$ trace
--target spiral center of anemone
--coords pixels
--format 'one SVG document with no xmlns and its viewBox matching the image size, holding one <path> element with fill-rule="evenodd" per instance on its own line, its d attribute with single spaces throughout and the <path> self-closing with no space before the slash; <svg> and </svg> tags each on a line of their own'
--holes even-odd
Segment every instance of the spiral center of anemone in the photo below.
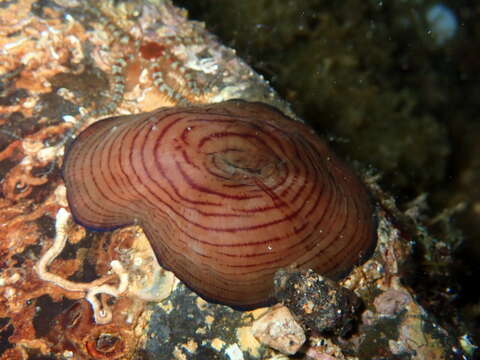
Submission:
<svg viewBox="0 0 480 360">
<path fill-rule="evenodd" d="M 240 150 L 228 150 L 215 155 L 218 166 L 223 173 L 231 180 L 236 180 L 258 178 L 265 179 L 276 175 L 277 164 L 280 162 L 274 154 L 266 154 L 255 152 Z"/>
</svg>

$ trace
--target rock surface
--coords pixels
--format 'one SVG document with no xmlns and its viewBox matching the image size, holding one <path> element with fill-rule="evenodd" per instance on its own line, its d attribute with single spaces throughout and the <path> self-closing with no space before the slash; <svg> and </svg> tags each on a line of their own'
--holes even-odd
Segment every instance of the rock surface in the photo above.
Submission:
<svg viewBox="0 0 480 360">
<path fill-rule="evenodd" d="M 295 354 L 305 342 L 306 339 L 304 331 L 299 323 L 295 319 L 287 307 L 277 305 L 253 323 L 252 328 L 252 333 L 260 342 L 269 346 L 286 354 Z"/>
</svg>

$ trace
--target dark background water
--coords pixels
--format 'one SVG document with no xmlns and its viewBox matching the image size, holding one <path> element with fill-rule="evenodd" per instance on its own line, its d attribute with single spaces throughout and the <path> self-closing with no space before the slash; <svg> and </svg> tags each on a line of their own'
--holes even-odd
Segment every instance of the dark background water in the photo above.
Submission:
<svg viewBox="0 0 480 360">
<path fill-rule="evenodd" d="M 266 78 L 282 97 L 290 102 L 295 112 L 331 140 L 333 147 L 358 168 L 380 174 L 382 187 L 392 194 L 400 208 L 416 215 L 418 229 L 428 229 L 433 238 L 416 237 L 417 278 L 411 283 L 423 297 L 425 305 L 440 315 L 445 313 L 445 323 L 457 328 L 458 333 L 473 332 L 478 344 L 480 335 L 480 290 L 477 277 L 480 273 L 480 100 L 480 6 L 472 1 L 400 1 L 346 0 L 341 2 L 322 0 L 175 0 L 176 5 L 188 9 L 191 19 L 204 21 L 208 28 Z"/>
</svg>

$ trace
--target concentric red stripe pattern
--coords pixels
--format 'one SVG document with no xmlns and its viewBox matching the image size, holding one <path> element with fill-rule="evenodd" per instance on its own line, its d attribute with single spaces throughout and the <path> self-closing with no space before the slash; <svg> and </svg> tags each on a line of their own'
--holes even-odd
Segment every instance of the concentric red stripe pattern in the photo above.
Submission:
<svg viewBox="0 0 480 360">
<path fill-rule="evenodd" d="M 204 297 L 233 306 L 252 307 L 265 303 L 272 296 L 274 272 L 280 268 L 291 267 L 311 268 L 326 276 L 337 277 L 351 269 L 375 245 L 375 226 L 371 202 L 365 188 L 357 178 L 307 126 L 292 120 L 265 104 L 240 101 L 229 101 L 211 105 L 168 108 L 161 108 L 150 113 L 111 118 L 99 121 L 80 134 L 70 148 L 65 158 L 64 173 L 70 207 L 78 223 L 92 229 L 105 230 L 136 223 L 142 226 L 161 264 L 172 270 L 184 282 Z"/>
</svg>

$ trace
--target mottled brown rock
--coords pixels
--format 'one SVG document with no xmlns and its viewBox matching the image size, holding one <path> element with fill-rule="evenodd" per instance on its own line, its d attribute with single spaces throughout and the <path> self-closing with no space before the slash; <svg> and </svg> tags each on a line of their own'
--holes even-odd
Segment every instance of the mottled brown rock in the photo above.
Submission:
<svg viewBox="0 0 480 360">
<path fill-rule="evenodd" d="M 280 269 L 275 276 L 275 282 L 276 298 L 292 311 L 293 314 L 310 330 L 321 333 L 332 333 L 341 335 L 346 333 L 351 330 L 354 320 L 354 316 L 360 305 L 360 300 L 353 292 L 318 274 L 311 270 L 301 271 L 287 271 Z"/>
</svg>

